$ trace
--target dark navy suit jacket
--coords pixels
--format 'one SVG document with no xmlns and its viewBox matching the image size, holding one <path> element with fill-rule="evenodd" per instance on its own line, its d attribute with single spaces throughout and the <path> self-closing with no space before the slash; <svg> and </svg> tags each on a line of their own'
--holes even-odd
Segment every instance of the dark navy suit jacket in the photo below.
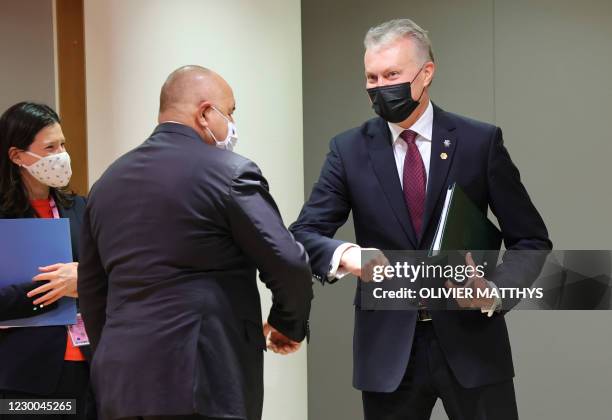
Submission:
<svg viewBox="0 0 612 420">
<path fill-rule="evenodd" d="M 261 416 L 263 385 L 263 351 L 266 345 L 262 330 L 262 315 L 255 271 L 273 294 L 273 303 L 267 322 L 289 337 L 300 342 L 307 334 L 307 322 L 312 294 L 312 277 L 304 249 L 285 228 L 266 181 L 255 164 L 240 155 L 205 144 L 193 128 L 173 123 L 163 123 L 158 126 L 148 140 L 116 161 L 92 188 L 84 220 L 78 288 L 83 318 L 94 350 L 91 379 L 102 419 L 138 416 L 200 414 L 212 417 L 258 420 Z"/>
<path fill-rule="evenodd" d="M 0 288 L 0 321 L 31 317 L 53 310 L 57 307 L 57 302 L 42 308 L 35 308 L 32 302 L 41 296 L 26 297 L 28 293 L 41 285 L 31 281 L 26 283 L 10 285 L 5 287 Z"/>
<path fill-rule="evenodd" d="M 386 122 L 380 118 L 371 119 L 361 126 L 340 134 L 331 140 L 330 149 L 318 180 L 298 219 L 290 229 L 309 253 L 315 278 L 325 282 L 334 250 L 343 242 L 333 238 L 338 228 L 343 225 L 352 210 L 357 245 L 385 250 L 410 250 L 429 249 L 440 217 L 446 190 L 453 182 L 458 183 L 484 214 L 489 206 L 498 219 L 507 249 L 550 249 L 551 244 L 544 224 L 521 182 L 519 173 L 503 144 L 502 133 L 498 127 L 446 112 L 434 105 L 431 158 L 422 235 L 418 238 L 413 229 L 405 203 L 394 157 L 390 131 Z M 514 374 L 509 340 L 503 313 L 497 313 L 490 318 L 478 311 L 437 311 L 432 314 L 434 328 L 448 362 L 458 381 L 465 387 L 476 387 L 512 378 Z M 384 311 L 360 310 L 359 283 L 356 298 L 354 337 L 354 387 L 365 391 L 391 392 L 399 386 L 410 356 L 416 321 L 416 311 Z M 537 275 L 539 265 L 516 261 L 505 261 L 492 279 L 500 287 L 512 285 L 517 274 L 526 277 Z M 441 153 L 447 153 L 447 159 L 441 159 Z M 444 140 L 451 141 L 447 148 Z"/>
<path fill-rule="evenodd" d="M 48 327 L 16 328 L 0 331 L 0 390 L 9 390 L 42 395 L 51 394 L 56 390 L 62 371 L 66 346 L 66 337 L 67 331 L 64 326 L 52 326 Z M 79 261 L 78 247 L 82 220 L 86 203 L 85 198 L 76 196 L 73 205 L 66 209 L 57 203 L 60 217 L 69 219 L 72 244 L 73 260 Z M 20 295 L 30 287 L 22 285 L 5 290 L 1 295 L 4 302 L 13 306 L 12 311 L 19 311 L 16 305 L 31 307 L 31 299 L 27 299 Z M 80 347 L 87 358 L 89 355 L 89 347 Z"/>
</svg>

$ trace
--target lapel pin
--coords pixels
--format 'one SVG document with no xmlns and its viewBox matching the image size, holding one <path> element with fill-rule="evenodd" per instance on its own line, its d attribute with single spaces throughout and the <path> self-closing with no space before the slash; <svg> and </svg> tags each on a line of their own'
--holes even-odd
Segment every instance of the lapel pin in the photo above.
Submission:
<svg viewBox="0 0 612 420">
<path fill-rule="evenodd" d="M 452 142 L 448 139 L 447 139 L 443 141 L 443 143 L 446 148 L 450 147 L 451 143 Z"/>
<path fill-rule="evenodd" d="M 444 152 L 440 154 L 440 158 L 444 160 L 446 160 L 448 156 L 446 152 L 445 154 Z"/>
</svg>

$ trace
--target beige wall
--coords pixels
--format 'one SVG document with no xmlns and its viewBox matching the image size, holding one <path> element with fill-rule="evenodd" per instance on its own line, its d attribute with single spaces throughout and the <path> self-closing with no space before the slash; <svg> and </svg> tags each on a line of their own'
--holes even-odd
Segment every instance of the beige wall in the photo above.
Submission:
<svg viewBox="0 0 612 420">
<path fill-rule="evenodd" d="M 186 64 L 199 64 L 216 70 L 233 86 L 237 102 L 236 118 L 240 139 L 237 151 L 258 163 L 266 176 L 286 222 L 296 218 L 303 200 L 302 99 L 300 4 L 298 0 L 264 0 L 255 2 L 246 0 L 226 0 L 222 2 L 178 0 L 85 0 L 85 8 L 89 174 L 92 184 L 115 158 L 144 141 L 156 125 L 159 90 L 165 78 L 173 69 Z M 264 418 L 268 420 L 288 420 L 303 420 L 307 419 L 306 384 L 306 348 L 295 355 L 283 357 L 270 353 L 266 354 Z M 261 287 L 264 313 L 269 309 L 270 301 L 268 290 Z"/>
<path fill-rule="evenodd" d="M 0 114 L 10 106 L 18 102 L 26 100 L 45 103 L 56 109 L 54 46 L 53 17 L 53 0 L 0 0 L 0 84 L 2 88 L 0 98 Z"/>
</svg>

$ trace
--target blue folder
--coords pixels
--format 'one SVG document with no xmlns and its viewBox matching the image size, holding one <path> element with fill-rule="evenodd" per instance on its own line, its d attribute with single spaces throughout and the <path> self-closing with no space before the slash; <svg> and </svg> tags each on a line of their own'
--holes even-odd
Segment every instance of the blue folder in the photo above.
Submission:
<svg viewBox="0 0 612 420">
<path fill-rule="evenodd" d="M 33 277 L 40 273 L 38 267 L 59 263 L 73 262 L 69 219 L 45 219 L 25 218 L 23 219 L 0 219 L 0 287 L 27 282 L 31 282 Z M 50 311 L 34 317 L 2 321 L 0 326 L 21 327 L 63 325 L 76 324 L 76 298 L 64 297 L 59 300 L 56 308 Z"/>
</svg>

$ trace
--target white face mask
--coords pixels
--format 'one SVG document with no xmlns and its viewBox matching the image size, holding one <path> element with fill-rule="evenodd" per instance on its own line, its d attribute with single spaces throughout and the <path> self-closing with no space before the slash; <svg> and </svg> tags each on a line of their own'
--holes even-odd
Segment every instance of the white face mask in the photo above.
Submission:
<svg viewBox="0 0 612 420">
<path fill-rule="evenodd" d="M 29 151 L 26 151 L 27 154 L 39 158 L 39 160 L 30 166 L 22 165 L 30 174 L 40 182 L 50 187 L 57 188 L 68 186 L 72 174 L 70 157 L 67 152 L 63 152 L 43 157 Z"/>
<path fill-rule="evenodd" d="M 211 107 L 216 111 L 227 121 L 228 130 L 226 138 L 222 141 L 217 140 L 217 139 L 212 132 L 208 127 L 206 127 L 209 133 L 213 138 L 218 148 L 227 150 L 232 151 L 238 142 L 237 129 L 235 124 L 215 107 Z"/>
</svg>

